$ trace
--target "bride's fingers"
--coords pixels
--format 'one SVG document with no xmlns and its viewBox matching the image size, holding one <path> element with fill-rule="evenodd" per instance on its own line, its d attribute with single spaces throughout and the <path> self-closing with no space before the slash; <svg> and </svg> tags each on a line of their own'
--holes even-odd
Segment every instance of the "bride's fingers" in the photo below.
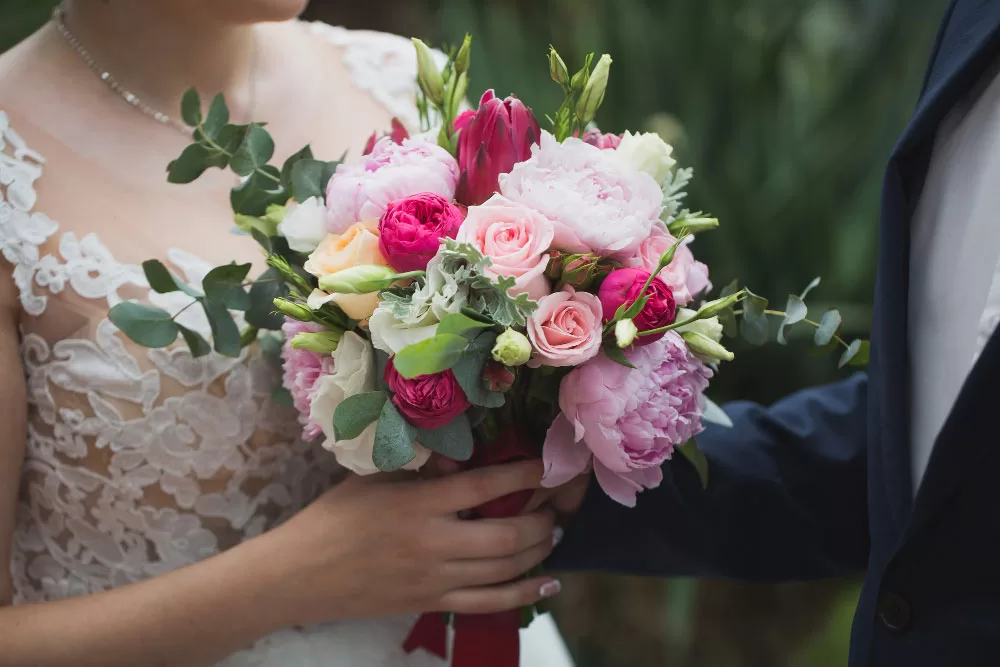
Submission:
<svg viewBox="0 0 1000 667">
<path fill-rule="evenodd" d="M 451 581 L 455 587 L 463 587 L 484 586 L 512 581 L 544 562 L 553 550 L 552 540 L 548 539 L 510 557 L 504 558 L 461 560 L 446 564 L 443 573 L 447 580 Z"/>
<path fill-rule="evenodd" d="M 562 589 L 559 581 L 550 577 L 536 577 L 517 582 L 493 587 L 461 589 L 449 592 L 440 599 L 440 610 L 466 614 L 481 614 L 502 612 L 533 604 L 542 599 L 554 596 Z"/>
<path fill-rule="evenodd" d="M 449 554 L 456 559 L 469 559 L 500 558 L 512 556 L 539 543 L 552 542 L 555 523 L 555 514 L 548 508 L 526 515 L 501 519 L 485 519 L 470 521 L 457 519 L 448 522 L 443 538 L 447 541 Z"/>
</svg>

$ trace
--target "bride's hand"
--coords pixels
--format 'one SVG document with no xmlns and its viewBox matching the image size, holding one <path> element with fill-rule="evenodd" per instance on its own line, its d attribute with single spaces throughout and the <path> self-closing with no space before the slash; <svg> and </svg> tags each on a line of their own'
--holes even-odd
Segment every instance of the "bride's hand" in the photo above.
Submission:
<svg viewBox="0 0 1000 667">
<path fill-rule="evenodd" d="M 549 576 L 510 582 L 544 561 L 553 548 L 554 513 L 548 509 L 509 519 L 464 521 L 456 514 L 513 492 L 540 488 L 541 466 L 538 461 L 479 469 L 432 480 L 390 481 L 384 478 L 353 478 L 334 488 L 294 518 L 261 539 L 268 560 L 273 560 L 275 602 L 292 613 L 286 619 L 297 625 L 344 618 L 361 618 L 430 611 L 485 613 L 514 609 L 558 592 L 559 584 Z"/>
</svg>

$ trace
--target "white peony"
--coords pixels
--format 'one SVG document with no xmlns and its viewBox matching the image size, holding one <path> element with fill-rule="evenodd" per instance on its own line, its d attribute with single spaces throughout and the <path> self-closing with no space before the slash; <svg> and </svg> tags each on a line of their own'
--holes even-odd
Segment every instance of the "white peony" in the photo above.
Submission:
<svg viewBox="0 0 1000 667">
<path fill-rule="evenodd" d="M 326 235 L 326 211 L 324 203 L 317 197 L 310 197 L 296 207 L 290 209 L 283 220 L 278 226 L 278 233 L 287 239 L 290 248 L 295 251 L 303 253 L 312 253 L 319 245 Z"/>
<path fill-rule="evenodd" d="M 367 475 L 380 472 L 373 462 L 376 423 L 371 425 L 356 439 L 336 442 L 333 431 L 334 414 L 338 406 L 346 397 L 375 390 L 376 375 L 374 365 L 374 354 L 370 344 L 354 332 L 346 332 L 334 354 L 334 373 L 320 377 L 314 389 L 310 409 L 310 422 L 320 425 L 326 438 L 323 447 L 334 454 L 339 464 L 359 475 Z M 417 470 L 427 462 L 431 452 L 414 443 L 418 457 L 404 468 L 408 470 Z"/>
<path fill-rule="evenodd" d="M 672 156 L 673 148 L 661 139 L 657 133 L 632 134 L 626 131 L 622 137 L 620 144 L 614 154 L 630 166 L 651 176 L 661 186 L 666 182 L 676 165 L 676 161 Z"/>
</svg>

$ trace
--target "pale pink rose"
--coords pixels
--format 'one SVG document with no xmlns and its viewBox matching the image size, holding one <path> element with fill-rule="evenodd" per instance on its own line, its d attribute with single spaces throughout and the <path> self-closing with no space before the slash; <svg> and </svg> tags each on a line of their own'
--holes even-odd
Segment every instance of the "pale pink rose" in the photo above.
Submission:
<svg viewBox="0 0 1000 667">
<path fill-rule="evenodd" d="M 711 289 L 708 266 L 696 260 L 687 244 L 678 247 L 672 262 L 660 272 L 659 276 L 671 290 L 678 306 L 687 306 L 698 294 Z M 648 271 L 655 271 L 661 257 L 677 240 L 661 225 L 657 225 L 650 236 L 642 241 L 636 254 L 625 262 L 627 267 L 642 268 Z"/>
<path fill-rule="evenodd" d="M 500 195 L 495 195 L 482 205 L 470 207 L 465 220 L 458 232 L 457 240 L 471 245 L 491 259 L 492 264 L 486 273 L 515 278 L 515 285 L 510 291 L 512 295 L 525 293 L 533 300 L 537 301 L 551 292 L 549 282 L 544 274 L 549 261 L 548 253 L 554 237 L 554 229 L 551 221 L 536 211 L 511 201 Z"/>
<path fill-rule="evenodd" d="M 328 183 L 326 196 L 328 232 L 339 234 L 357 222 L 378 222 L 391 202 L 422 193 L 435 193 L 449 200 L 454 199 L 459 173 L 458 163 L 448 151 L 429 141 L 416 138 L 406 139 L 399 145 L 390 137 L 384 137 L 376 142 L 371 153 L 354 162 L 341 164 Z"/>
<path fill-rule="evenodd" d="M 539 211 L 553 222 L 555 227 L 554 248 L 571 253 L 593 253 L 622 261 L 635 254 L 643 240 L 649 236 L 662 211 L 663 193 L 652 177 L 629 166 L 615 156 L 614 151 L 602 150 L 573 137 L 560 144 L 550 133 L 543 132 L 540 146 L 535 147 L 531 158 L 514 166 L 511 172 L 500 177 L 500 191 L 507 198 Z"/>
<path fill-rule="evenodd" d="M 625 354 L 636 369 L 628 368 L 602 355 L 575 369 L 562 380 L 559 393 L 560 414 L 548 431 L 543 450 L 545 469 L 544 486 L 557 487 L 587 471 L 592 463 L 598 483 L 611 498 L 626 506 L 635 506 L 637 492 L 657 487 L 662 481 L 661 465 L 671 458 L 675 448 L 686 443 L 703 430 L 701 403 L 713 372 L 694 356 L 677 332 L 669 332 L 663 339 L 642 347 L 633 348 Z"/>
<path fill-rule="evenodd" d="M 599 297 L 586 292 L 577 292 L 573 287 L 565 286 L 563 290 L 539 299 L 537 311 L 527 321 L 527 332 L 536 354 L 529 364 L 533 367 L 542 366 L 554 366 L 558 367 L 577 366 L 597 356 L 600 350 L 602 339 L 603 311 Z"/>
</svg>

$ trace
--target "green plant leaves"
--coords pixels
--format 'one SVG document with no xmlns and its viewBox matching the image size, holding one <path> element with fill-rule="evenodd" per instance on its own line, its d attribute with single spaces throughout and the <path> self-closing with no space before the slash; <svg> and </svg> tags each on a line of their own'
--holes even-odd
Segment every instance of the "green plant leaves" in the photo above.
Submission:
<svg viewBox="0 0 1000 667">
<path fill-rule="evenodd" d="M 234 263 L 213 268 L 205 277 L 202 284 L 205 294 L 208 299 L 219 303 L 231 310 L 247 311 L 251 305 L 251 299 L 244 289 L 243 283 L 252 265 L 248 263 L 240 265 Z"/>
<path fill-rule="evenodd" d="M 237 174 L 241 176 L 248 176 L 257 169 L 266 165 L 273 155 L 275 146 L 272 138 L 269 133 L 257 124 L 251 124 L 239 149 L 235 152 L 230 160 L 230 168 Z"/>
<path fill-rule="evenodd" d="M 473 319 L 461 313 L 451 313 L 442 318 L 437 329 L 437 334 L 453 334 L 467 337 L 476 332 L 494 327 L 493 323 L 485 323 L 479 320 Z"/>
<path fill-rule="evenodd" d="M 729 337 L 736 337 L 739 332 L 739 327 L 736 315 L 732 307 L 719 312 L 717 316 L 723 327 L 725 335 Z M 720 300 L 733 295 L 740 291 L 738 280 L 734 280 L 720 292 Z"/>
<path fill-rule="evenodd" d="M 305 158 L 298 161 L 292 166 L 290 178 L 292 195 L 296 201 L 300 203 L 311 197 L 317 197 L 325 200 L 326 189 L 328 182 L 334 173 L 339 162 L 326 162 L 309 158 Z"/>
<path fill-rule="evenodd" d="M 760 346 L 766 344 L 769 338 L 769 325 L 765 311 L 768 305 L 768 300 L 758 296 L 747 290 L 747 297 L 743 302 L 743 317 L 740 327 L 740 331 L 746 341 L 753 345 Z"/>
<path fill-rule="evenodd" d="M 183 121 L 189 126 L 194 127 L 200 125 L 202 121 L 200 96 L 193 87 L 184 92 L 181 103 L 181 116 Z"/>
<path fill-rule="evenodd" d="M 395 355 L 393 362 L 396 369 L 404 378 L 410 379 L 423 375 L 428 375 L 442 372 L 453 367 L 461 361 L 463 354 L 469 346 L 469 341 L 464 337 L 453 334 L 439 334 L 415 344 L 408 346 Z"/>
<path fill-rule="evenodd" d="M 177 325 L 193 357 L 197 358 L 207 355 L 212 351 L 212 347 L 200 334 L 180 325 Z"/>
<path fill-rule="evenodd" d="M 452 369 L 456 379 L 472 405 L 487 408 L 499 408 L 505 404 L 504 393 L 491 391 L 485 386 L 484 375 L 484 369 L 489 360 L 492 349 L 496 341 L 496 334 L 488 331 L 481 333 L 471 342 L 459 361 Z"/>
<path fill-rule="evenodd" d="M 150 348 L 161 348 L 169 346 L 174 342 L 181 331 L 179 326 L 175 323 L 170 314 L 161 309 L 134 302 L 123 302 L 116 305 L 110 310 L 109 318 L 125 335 L 138 344 Z"/>
<path fill-rule="evenodd" d="M 227 156 L 201 144 L 195 143 L 186 147 L 178 158 L 168 164 L 168 182 L 174 184 L 184 184 L 192 182 L 198 178 L 208 169 L 213 167 L 224 168 L 227 162 Z"/>
<path fill-rule="evenodd" d="M 352 440 L 360 436 L 370 425 L 378 420 L 389 397 L 385 391 L 375 391 L 348 396 L 335 409 L 333 426 L 336 441 Z"/>
<path fill-rule="evenodd" d="M 785 310 L 785 315 L 778 329 L 777 340 L 780 344 L 785 345 L 787 344 L 785 333 L 786 328 L 803 321 L 807 317 L 808 311 L 806 304 L 801 297 L 794 295 L 789 295 Z"/>
<path fill-rule="evenodd" d="M 264 215 L 271 204 L 285 204 L 291 195 L 284 189 L 280 187 L 280 171 L 272 165 L 265 165 L 252 173 L 245 181 L 231 191 L 230 200 L 234 213 L 259 217 Z"/>
<path fill-rule="evenodd" d="M 251 287 L 249 291 L 250 306 L 246 312 L 246 320 L 248 324 L 265 330 L 280 330 L 284 322 L 283 316 L 277 312 L 274 306 L 274 299 L 287 296 L 289 290 L 282 280 L 279 272 L 271 267 L 260 276 Z"/>
<path fill-rule="evenodd" d="M 242 349 L 240 332 L 232 316 L 223 304 L 209 299 L 203 299 L 202 305 L 211 327 L 215 350 L 222 355 L 233 358 L 238 357 Z"/>
<path fill-rule="evenodd" d="M 416 429 L 415 438 L 421 445 L 435 452 L 455 461 L 467 461 L 472 457 L 474 446 L 474 441 L 470 422 L 466 414 L 462 413 L 446 425 L 432 430 L 422 429 Z"/>
<path fill-rule="evenodd" d="M 854 340 L 848 347 L 842 355 L 839 362 L 838 367 L 843 368 L 849 365 L 855 367 L 863 367 L 867 366 L 869 360 L 870 342 L 863 340 Z"/>
<path fill-rule="evenodd" d="M 384 472 L 392 472 L 400 469 L 413 461 L 417 456 L 412 444 L 414 432 L 412 428 L 405 420 L 391 401 L 385 401 L 377 423 L 373 453 L 373 462 L 378 469 Z"/>
<path fill-rule="evenodd" d="M 281 187 L 287 189 L 291 188 L 292 182 L 292 176 L 293 170 L 296 164 L 303 160 L 310 160 L 314 159 L 311 146 L 307 145 L 304 148 L 287 158 L 282 167 L 280 177 Z"/>
<path fill-rule="evenodd" d="M 222 138 L 222 129 L 227 126 L 229 122 L 230 114 L 223 95 L 220 93 L 215 96 L 210 104 L 209 110 L 202 126 L 202 132 L 213 140 Z M 226 143 L 220 142 L 224 148 Z"/>
<path fill-rule="evenodd" d="M 842 324 L 842 318 L 839 310 L 833 309 L 824 313 L 819 323 L 819 326 L 814 335 L 814 342 L 816 346 L 822 347 L 830 344 Z"/>
<path fill-rule="evenodd" d="M 159 260 L 154 259 L 143 262 L 142 267 L 147 280 L 152 290 L 158 293 L 169 293 L 177 291 L 181 291 L 190 296 L 197 298 L 203 295 L 192 288 L 182 281 L 178 280 Z"/>
<path fill-rule="evenodd" d="M 604 344 L 602 349 L 607 357 L 611 360 L 621 365 L 633 369 L 637 368 L 628 359 L 625 353 L 625 351 L 618 347 L 612 340 Z"/>
<path fill-rule="evenodd" d="M 698 446 L 696 441 L 693 439 L 687 443 L 677 448 L 677 449 L 694 467 L 698 474 L 703 489 L 707 488 L 709 479 L 709 467 L 708 460 Z"/>
</svg>

